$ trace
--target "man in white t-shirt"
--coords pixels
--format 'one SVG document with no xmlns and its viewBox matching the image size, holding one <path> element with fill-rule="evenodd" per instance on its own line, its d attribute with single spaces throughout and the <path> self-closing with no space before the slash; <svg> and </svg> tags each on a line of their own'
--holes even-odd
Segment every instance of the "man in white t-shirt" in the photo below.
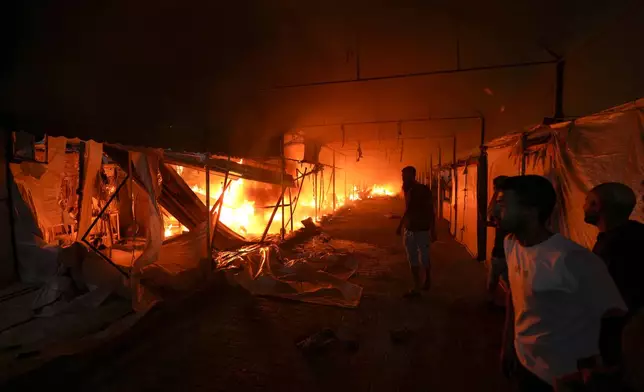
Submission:
<svg viewBox="0 0 644 392">
<path fill-rule="evenodd" d="M 530 175 L 507 178 L 504 182 L 498 196 L 501 227 L 511 234 L 505 239 L 504 248 L 507 262 L 510 291 L 502 357 L 503 373 L 513 378 L 518 391 L 552 391 L 556 378 L 578 371 L 578 360 L 599 356 L 600 331 L 603 318 L 622 315 L 627 308 L 603 262 L 593 253 L 559 234 L 553 234 L 547 229 L 546 224 L 556 204 L 556 194 L 552 185 L 544 177 Z"/>
</svg>

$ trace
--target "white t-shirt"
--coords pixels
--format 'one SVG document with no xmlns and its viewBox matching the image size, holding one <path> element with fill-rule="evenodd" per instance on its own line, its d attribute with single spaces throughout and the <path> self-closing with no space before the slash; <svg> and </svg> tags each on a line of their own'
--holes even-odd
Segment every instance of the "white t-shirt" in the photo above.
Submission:
<svg viewBox="0 0 644 392">
<path fill-rule="evenodd" d="M 523 247 L 511 236 L 506 237 L 504 245 L 508 269 L 508 274 L 515 316 L 515 345 L 518 358 L 524 367 L 548 383 L 553 384 L 555 378 L 577 371 L 577 360 L 599 354 L 598 342 L 602 315 L 608 310 L 627 308 L 601 259 L 582 246 L 556 233 L 546 241 L 531 247 Z"/>
</svg>

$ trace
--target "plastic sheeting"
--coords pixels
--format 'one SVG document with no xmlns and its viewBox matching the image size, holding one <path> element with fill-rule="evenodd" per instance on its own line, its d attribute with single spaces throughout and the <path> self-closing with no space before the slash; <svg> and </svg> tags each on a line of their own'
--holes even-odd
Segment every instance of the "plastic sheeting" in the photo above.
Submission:
<svg viewBox="0 0 644 392">
<path fill-rule="evenodd" d="M 583 222 L 583 205 L 586 194 L 592 187 L 605 182 L 621 182 L 631 187 L 637 194 L 638 204 L 631 218 L 644 223 L 644 208 L 642 198 L 642 182 L 644 175 L 644 100 L 640 100 L 635 104 L 619 108 L 618 112 L 609 112 L 579 119 L 570 125 L 570 130 L 563 127 L 556 131 L 557 138 L 553 139 L 554 143 L 554 164 L 560 181 L 564 204 L 567 212 L 564 218 L 568 236 L 576 242 L 589 247 L 594 244 L 597 232 L 594 227 Z"/>
<path fill-rule="evenodd" d="M 67 213 L 60 207 L 59 200 L 62 180 L 65 168 L 65 154 L 67 139 L 62 137 L 48 137 L 48 163 L 46 164 L 36 162 L 24 161 L 20 163 L 14 163 L 10 165 L 14 180 L 24 200 L 29 200 L 32 204 L 34 215 L 43 235 L 47 235 L 46 229 L 63 223 L 63 214 Z"/>
<path fill-rule="evenodd" d="M 283 258 L 276 246 L 266 246 L 246 253 L 242 253 L 226 262 L 223 267 L 232 268 L 228 275 L 230 279 L 236 282 L 247 290 L 256 295 L 277 297 L 317 304 L 354 308 L 358 306 L 362 293 L 362 288 L 346 281 L 356 272 L 358 265 L 356 259 L 349 254 L 343 253 L 331 253 L 312 255 L 291 259 Z"/>
<path fill-rule="evenodd" d="M 552 182 L 558 195 L 558 201 L 550 221 L 550 228 L 589 248 L 593 246 L 596 239 L 597 229 L 584 222 L 583 206 L 587 192 L 595 186 L 605 182 L 620 182 L 630 186 L 638 196 L 638 204 L 631 218 L 644 223 L 644 204 L 642 200 L 644 172 L 644 99 L 634 103 L 611 109 L 596 115 L 580 118 L 573 122 L 567 122 L 535 129 L 528 134 L 528 139 L 546 136 L 545 142 L 527 147 L 525 161 L 525 174 L 532 174 L 544 176 Z M 492 193 L 492 179 L 499 175 L 516 175 L 520 173 L 522 152 L 518 143 L 521 135 L 511 135 L 491 143 L 488 152 L 488 164 L 489 198 Z M 488 256 L 491 252 L 494 230 L 488 229 Z"/>
<path fill-rule="evenodd" d="M 470 165 L 458 167 L 456 171 L 458 180 L 457 181 L 458 190 L 457 205 L 456 239 L 463 244 L 472 256 L 476 257 L 478 252 L 477 233 L 477 226 L 478 222 L 477 213 L 477 165 L 471 164 Z"/>
</svg>

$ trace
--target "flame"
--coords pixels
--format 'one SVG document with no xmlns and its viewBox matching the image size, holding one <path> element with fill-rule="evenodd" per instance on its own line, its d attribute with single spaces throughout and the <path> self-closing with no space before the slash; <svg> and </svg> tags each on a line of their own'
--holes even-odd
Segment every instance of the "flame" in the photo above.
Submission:
<svg viewBox="0 0 644 392">
<path fill-rule="evenodd" d="M 234 231 L 243 236 L 252 236 L 261 235 L 265 230 L 280 194 L 281 190 L 279 186 L 263 184 L 239 178 L 232 180 L 225 193 L 219 219 L 224 224 Z M 300 192 L 292 192 L 293 206 L 288 206 L 289 201 L 288 192 L 285 197 L 287 206 L 284 207 L 285 217 L 282 217 L 282 208 L 278 207 L 273 218 L 273 222 L 269 228 L 268 233 L 279 233 L 284 219 L 285 228 L 290 231 L 291 225 L 290 209 L 295 208 L 292 225 L 295 230 L 302 227 L 301 221 L 311 216 L 315 222 L 320 222 L 323 216 L 333 213 L 333 196 L 327 189 L 324 194 L 315 195 L 308 179 Z M 335 209 L 342 207 L 349 202 L 373 197 L 392 196 L 396 194 L 391 186 L 383 185 L 374 185 L 366 189 L 360 190 L 355 184 L 347 196 L 336 195 Z M 205 173 L 188 167 L 172 166 L 204 204 L 206 204 Z M 184 226 L 164 210 L 164 236 L 168 238 L 189 231 Z M 210 193 L 210 207 L 212 208 L 221 196 L 223 189 L 223 178 L 211 174 Z M 265 194 L 263 198 L 256 199 L 259 190 Z M 295 200 L 297 193 L 301 194 L 299 200 Z M 243 163 L 242 159 L 237 163 Z"/>
</svg>

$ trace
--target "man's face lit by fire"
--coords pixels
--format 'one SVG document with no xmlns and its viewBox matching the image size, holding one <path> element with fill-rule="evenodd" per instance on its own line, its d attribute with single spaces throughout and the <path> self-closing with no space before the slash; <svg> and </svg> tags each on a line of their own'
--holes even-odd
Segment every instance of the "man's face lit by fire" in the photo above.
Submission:
<svg viewBox="0 0 644 392">
<path fill-rule="evenodd" d="M 599 197 L 593 192 L 589 192 L 586 198 L 584 206 L 584 219 L 586 223 L 593 225 L 598 225 L 601 215 L 601 203 Z"/>
<path fill-rule="evenodd" d="M 510 191 L 500 191 L 497 196 L 497 203 L 495 213 L 499 219 L 501 228 L 511 233 L 515 233 L 523 227 L 529 218 L 529 212 L 527 208 L 521 204 L 518 197 L 514 191 L 508 190 Z"/>
</svg>

